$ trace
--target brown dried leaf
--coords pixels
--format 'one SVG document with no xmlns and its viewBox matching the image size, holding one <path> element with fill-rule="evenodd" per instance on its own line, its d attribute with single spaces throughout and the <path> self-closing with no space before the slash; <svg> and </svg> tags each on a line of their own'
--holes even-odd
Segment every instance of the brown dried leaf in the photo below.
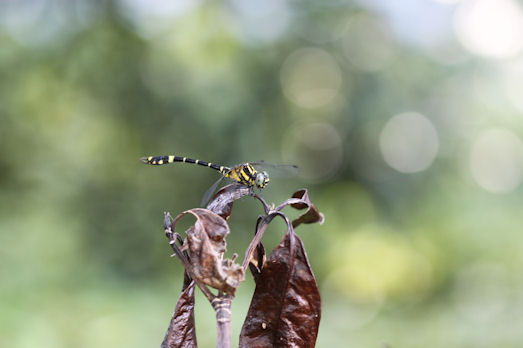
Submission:
<svg viewBox="0 0 523 348">
<path fill-rule="evenodd" d="M 228 219 L 231 213 L 234 201 L 239 199 L 250 194 L 250 189 L 243 185 L 231 184 L 224 187 L 217 192 L 214 196 L 213 200 L 207 205 L 207 209 L 208 209 L 219 215 L 226 220 Z"/>
<path fill-rule="evenodd" d="M 314 347 L 318 331 L 321 313 L 321 299 L 314 275 L 310 267 L 302 242 L 294 232 L 290 230 L 279 245 L 271 254 L 266 262 L 256 283 L 256 288 L 240 337 L 240 348 L 265 347 Z"/>
<path fill-rule="evenodd" d="M 312 203 L 309 198 L 307 189 L 302 189 L 297 191 L 293 194 L 291 199 L 284 203 L 290 204 L 294 208 L 300 210 L 307 209 L 307 211 L 291 222 L 294 228 L 303 223 L 309 224 L 310 223 L 317 223 L 322 224 L 324 221 L 324 216 Z"/>
<path fill-rule="evenodd" d="M 240 265 L 234 264 L 232 260 L 228 259 L 223 259 L 223 255 L 226 250 L 226 245 L 225 238 L 229 232 L 229 228 L 225 220 L 220 216 L 207 209 L 200 208 L 196 208 L 187 211 L 177 216 L 173 223 L 172 229 L 174 230 L 174 226 L 183 215 L 190 214 L 194 215 L 197 219 L 194 225 L 186 231 L 187 238 L 183 248 L 188 248 L 190 257 L 191 267 L 191 275 L 203 283 L 232 295 L 234 294 L 239 284 L 244 278 L 244 273 Z"/>
<path fill-rule="evenodd" d="M 167 332 L 161 346 L 163 348 L 193 348 L 197 347 L 194 316 L 194 282 L 191 282 L 191 284 L 183 290 L 179 298 Z"/>
</svg>

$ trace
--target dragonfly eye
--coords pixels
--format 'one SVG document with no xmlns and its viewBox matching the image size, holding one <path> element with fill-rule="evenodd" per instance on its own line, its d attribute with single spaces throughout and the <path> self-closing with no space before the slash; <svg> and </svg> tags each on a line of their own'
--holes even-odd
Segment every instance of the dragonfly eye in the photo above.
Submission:
<svg viewBox="0 0 523 348">
<path fill-rule="evenodd" d="M 257 174 L 255 179 L 255 183 L 258 188 L 263 188 L 267 185 L 269 181 L 269 177 L 267 173 L 267 172 L 264 171 Z"/>
</svg>

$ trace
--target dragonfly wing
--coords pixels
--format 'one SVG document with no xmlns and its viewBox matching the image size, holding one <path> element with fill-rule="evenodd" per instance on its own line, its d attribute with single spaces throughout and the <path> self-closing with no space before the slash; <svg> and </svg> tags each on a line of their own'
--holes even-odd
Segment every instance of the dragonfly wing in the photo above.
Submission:
<svg viewBox="0 0 523 348">
<path fill-rule="evenodd" d="M 252 165 L 258 170 L 264 170 L 268 171 L 271 177 L 291 177 L 297 175 L 298 171 L 298 165 L 280 164 L 273 164 L 262 161 L 258 162 L 249 163 Z"/>
<path fill-rule="evenodd" d="M 224 178 L 223 176 L 222 176 L 206 191 L 202 198 L 201 204 L 202 208 L 209 201 L 216 189 L 220 183 Z"/>
</svg>

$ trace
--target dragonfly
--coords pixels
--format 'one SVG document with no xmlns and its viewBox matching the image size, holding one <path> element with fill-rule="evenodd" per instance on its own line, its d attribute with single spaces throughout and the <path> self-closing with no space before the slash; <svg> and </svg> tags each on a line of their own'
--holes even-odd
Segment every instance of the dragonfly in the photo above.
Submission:
<svg viewBox="0 0 523 348">
<path fill-rule="evenodd" d="M 195 164 L 213 169 L 217 171 L 222 175 L 208 190 L 204 195 L 201 204 L 202 206 L 209 201 L 219 184 L 225 178 L 230 179 L 240 184 L 251 188 L 256 187 L 261 190 L 266 187 L 270 180 L 268 173 L 264 170 L 258 170 L 259 167 L 284 167 L 291 170 L 297 169 L 297 165 L 273 165 L 263 162 L 252 162 L 244 163 L 231 167 L 221 165 L 192 158 L 170 155 L 164 156 L 151 156 L 139 158 L 143 163 L 151 165 L 163 165 L 178 162 Z"/>
</svg>

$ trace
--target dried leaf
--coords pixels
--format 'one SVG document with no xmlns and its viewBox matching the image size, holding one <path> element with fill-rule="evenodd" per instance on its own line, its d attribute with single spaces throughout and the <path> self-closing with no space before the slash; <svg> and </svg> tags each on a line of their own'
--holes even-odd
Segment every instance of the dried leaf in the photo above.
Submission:
<svg viewBox="0 0 523 348">
<path fill-rule="evenodd" d="M 290 230 L 277 248 L 274 249 L 266 262 L 256 283 L 256 288 L 240 337 L 240 348 L 265 347 L 314 347 L 318 331 L 321 312 L 321 299 L 314 275 L 310 267 L 302 242 L 294 232 Z"/>
<path fill-rule="evenodd" d="M 226 247 L 225 237 L 229 234 L 229 228 L 225 220 L 220 216 L 207 209 L 197 208 L 186 211 L 177 216 L 173 223 L 172 229 L 174 230 L 176 222 L 184 215 L 189 214 L 194 215 L 197 219 L 194 225 L 186 231 L 187 238 L 183 248 L 188 248 L 189 252 L 191 267 L 190 274 L 203 283 L 232 295 L 234 294 L 239 284 L 244 278 L 244 273 L 240 265 L 234 264 L 232 260 L 223 258 Z"/>
<path fill-rule="evenodd" d="M 291 222 L 294 228 L 303 223 L 309 224 L 310 223 L 317 223 L 322 224 L 324 221 L 324 216 L 312 203 L 309 198 L 307 189 L 302 189 L 297 191 L 293 194 L 292 198 L 283 203 L 282 205 L 290 204 L 294 208 L 300 210 L 307 209 L 307 211 Z"/>
<path fill-rule="evenodd" d="M 179 298 L 174 312 L 168 329 L 161 347 L 164 348 L 192 348 L 197 347 L 194 316 L 194 282 L 191 282 L 190 285 L 183 290 Z"/>
<path fill-rule="evenodd" d="M 219 215 L 226 220 L 228 219 L 231 213 L 234 201 L 239 199 L 249 194 L 251 190 L 247 187 L 243 185 L 236 184 L 232 184 L 224 187 L 217 192 L 214 197 L 212 201 L 207 205 L 207 209 L 208 209 Z"/>
</svg>

